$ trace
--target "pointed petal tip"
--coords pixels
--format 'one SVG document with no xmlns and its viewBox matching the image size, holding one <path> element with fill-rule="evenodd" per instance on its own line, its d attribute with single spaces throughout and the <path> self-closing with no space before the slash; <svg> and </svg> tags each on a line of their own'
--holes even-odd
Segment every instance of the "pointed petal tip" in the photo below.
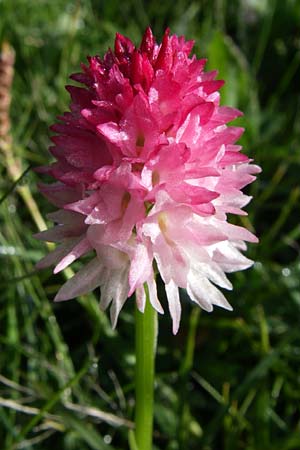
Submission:
<svg viewBox="0 0 300 450">
<path fill-rule="evenodd" d="M 213 312 L 213 304 L 205 304 L 201 303 L 200 306 L 198 302 L 196 302 L 201 308 L 202 309 L 207 312 L 209 313 Z M 194 299 L 193 301 L 195 301 Z"/>
<path fill-rule="evenodd" d="M 213 304 L 215 306 L 221 307 L 221 308 L 226 310 L 229 311 L 233 311 L 233 307 L 230 304 L 226 299 L 224 296 L 223 299 L 222 303 L 218 302 L 219 303 L 213 303 L 212 308 L 210 312 L 212 312 L 213 308 Z"/>
<path fill-rule="evenodd" d="M 229 303 L 227 307 L 225 307 L 223 308 L 229 311 L 233 311 L 233 308 Z"/>
<path fill-rule="evenodd" d="M 170 28 L 168 27 L 165 29 L 164 36 L 168 37 L 170 34 Z"/>
<path fill-rule="evenodd" d="M 143 315 L 145 311 L 145 304 L 141 305 L 138 305 L 137 303 L 137 307 L 138 311 L 142 313 Z"/>
<path fill-rule="evenodd" d="M 155 309 L 159 314 L 164 315 L 164 311 L 162 307 L 157 305 L 155 308 Z"/>
<path fill-rule="evenodd" d="M 173 320 L 172 331 L 172 332 L 174 336 L 177 335 L 177 334 L 179 330 L 180 323 L 178 322 L 179 323 L 174 323 L 174 322 Z"/>
<path fill-rule="evenodd" d="M 253 235 L 253 237 L 251 241 L 249 242 L 254 243 L 256 244 L 259 243 L 259 238 L 257 236 Z M 251 265 L 254 263 L 253 261 Z"/>
<path fill-rule="evenodd" d="M 76 256 L 72 254 L 70 255 L 68 255 L 61 260 L 55 267 L 53 271 L 54 274 L 56 274 L 64 270 L 65 269 L 76 260 Z"/>
<path fill-rule="evenodd" d="M 61 294 L 62 293 L 58 292 L 55 297 L 53 301 L 56 302 L 58 302 L 70 300 L 70 298 L 65 295 Z"/>
<path fill-rule="evenodd" d="M 112 330 L 115 330 L 117 326 L 119 315 L 119 313 L 115 313 L 113 312 L 113 308 L 111 308 L 110 311 L 110 318 L 111 322 Z"/>
</svg>

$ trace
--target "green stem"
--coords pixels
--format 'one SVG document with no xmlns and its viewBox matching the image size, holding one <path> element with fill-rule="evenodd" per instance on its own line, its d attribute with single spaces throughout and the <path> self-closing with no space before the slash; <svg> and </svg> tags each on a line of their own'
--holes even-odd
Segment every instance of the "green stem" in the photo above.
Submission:
<svg viewBox="0 0 300 450">
<path fill-rule="evenodd" d="M 145 285 L 146 300 L 146 304 L 144 313 L 139 312 L 136 308 L 136 371 L 135 375 L 136 397 L 135 420 L 135 439 L 138 450 L 152 450 L 153 413 L 153 397 L 154 385 L 155 363 L 155 358 L 157 334 L 157 313 L 151 305 L 149 299 L 149 295 L 147 287 Z"/>
</svg>

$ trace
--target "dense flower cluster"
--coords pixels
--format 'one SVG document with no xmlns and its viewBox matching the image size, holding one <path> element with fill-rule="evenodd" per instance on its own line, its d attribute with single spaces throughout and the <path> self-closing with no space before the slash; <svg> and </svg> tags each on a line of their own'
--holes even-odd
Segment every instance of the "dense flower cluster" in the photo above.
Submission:
<svg viewBox="0 0 300 450">
<path fill-rule="evenodd" d="M 204 72 L 205 60 L 189 56 L 194 43 L 165 31 L 161 45 L 157 44 L 148 27 L 138 48 L 126 37 L 116 34 L 114 51 L 109 50 L 102 59 L 97 56 L 88 58 L 88 65 L 82 65 L 82 72 L 70 77 L 85 87 L 67 86 L 72 99 L 70 111 L 59 117 L 60 122 L 52 126 L 54 146 L 50 149 L 57 162 L 41 169 L 56 179 L 56 183 L 39 187 L 45 196 L 60 209 L 49 216 L 57 225 L 37 236 L 41 239 L 61 244 L 38 264 L 41 268 L 56 263 L 55 274 L 83 255 L 93 250 L 93 258 L 76 273 L 58 292 L 56 300 L 67 300 L 101 286 L 101 306 L 104 310 L 111 303 L 111 318 L 114 327 L 124 302 L 135 292 L 138 308 L 143 312 L 145 305 L 145 282 L 149 291 L 151 304 L 161 314 L 163 309 L 158 299 L 155 278 L 157 270 L 164 281 L 174 333 L 178 330 L 181 312 L 178 287 L 185 288 L 191 300 L 210 312 L 214 305 L 232 309 L 216 285 L 229 290 L 233 286 L 223 273 L 245 269 L 253 263 L 240 253 L 247 248 L 244 241 L 257 242 L 255 236 L 245 229 L 227 222 L 227 213 L 247 214 L 241 210 L 251 199 L 240 191 L 246 185 L 252 182 L 260 169 L 240 152 L 241 146 L 235 144 L 244 129 L 225 125 L 242 114 L 231 107 L 219 106 L 220 98 L 219 89 L 224 82 L 215 79 L 216 71 Z"/>
</svg>

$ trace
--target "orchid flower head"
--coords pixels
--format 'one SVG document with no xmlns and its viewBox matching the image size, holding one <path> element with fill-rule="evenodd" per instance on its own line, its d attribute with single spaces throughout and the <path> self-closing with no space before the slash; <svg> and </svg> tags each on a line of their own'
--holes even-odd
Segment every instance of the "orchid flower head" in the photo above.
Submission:
<svg viewBox="0 0 300 450">
<path fill-rule="evenodd" d="M 71 98 L 70 111 L 64 113 L 51 128 L 54 133 L 50 150 L 55 159 L 55 163 L 39 169 L 56 180 L 52 184 L 40 186 L 40 191 L 59 209 L 48 217 L 55 223 L 54 227 L 37 235 L 39 239 L 58 243 L 56 249 L 37 264 L 41 268 L 54 264 L 56 274 L 85 254 L 91 254 L 90 261 L 62 286 L 56 296 L 56 301 L 68 300 L 100 287 L 101 295 L 100 306 L 104 309 L 110 306 L 112 325 L 116 325 L 119 314 L 127 298 L 135 292 L 137 307 L 144 312 L 146 299 L 145 288 L 146 284 L 152 306 L 161 314 L 164 310 L 157 296 L 156 277 L 158 271 L 164 283 L 174 334 L 178 331 L 181 313 L 179 288 L 185 289 L 191 300 L 207 311 L 211 311 L 214 305 L 232 309 L 220 289 L 233 289 L 225 273 L 246 269 L 253 263 L 241 253 L 247 248 L 245 242 L 257 242 L 257 238 L 248 230 L 228 222 L 228 214 L 246 215 L 242 208 L 252 199 L 242 192 L 242 188 L 253 181 L 260 170 L 241 150 L 241 146 L 236 143 L 243 132 L 242 128 L 227 124 L 242 114 L 236 109 L 220 105 L 220 89 L 224 82 L 216 79 L 216 71 L 204 71 L 206 60 L 190 55 L 194 42 L 165 31 L 161 44 L 157 43 L 150 28 L 146 29 L 140 45 L 136 47 L 128 38 L 117 33 L 113 50 L 109 50 L 103 57 L 93 56 L 70 78 L 82 86 L 66 86 Z"/>
</svg>

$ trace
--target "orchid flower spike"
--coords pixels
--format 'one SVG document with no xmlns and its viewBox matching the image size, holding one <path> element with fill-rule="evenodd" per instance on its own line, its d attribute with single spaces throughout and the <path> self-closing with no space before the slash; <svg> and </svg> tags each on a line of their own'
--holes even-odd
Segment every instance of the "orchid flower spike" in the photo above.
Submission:
<svg viewBox="0 0 300 450">
<path fill-rule="evenodd" d="M 149 27 L 138 48 L 126 37 L 116 34 L 114 51 L 110 50 L 102 57 L 89 57 L 81 72 L 70 77 L 83 86 L 66 86 L 71 98 L 70 111 L 63 114 L 52 128 L 54 134 L 50 150 L 56 161 L 51 165 L 38 169 L 57 180 L 51 185 L 40 185 L 40 191 L 59 209 L 48 217 L 57 225 L 37 235 L 38 239 L 59 243 L 56 249 L 38 262 L 40 268 L 55 264 L 54 273 L 58 273 L 83 255 L 90 253 L 91 258 L 57 293 L 55 301 L 67 300 L 101 287 L 101 306 L 104 310 L 110 305 L 111 320 L 114 328 L 121 309 L 128 297 L 135 293 L 138 310 L 144 311 L 146 298 L 144 287 L 146 283 L 151 304 L 160 314 L 164 311 L 157 295 L 156 276 L 158 271 L 164 283 L 174 334 L 178 331 L 181 313 L 179 288 L 185 289 L 191 300 L 207 311 L 211 311 L 214 305 L 232 309 L 219 288 L 233 289 L 225 273 L 246 269 L 253 263 L 241 253 L 246 249 L 245 241 L 257 243 L 257 239 L 248 229 L 228 223 L 227 214 L 246 214 L 242 209 L 251 199 L 240 190 L 253 181 L 260 168 L 252 163 L 236 143 L 243 132 L 242 128 L 226 124 L 242 114 L 236 109 L 220 105 L 220 89 L 224 81 L 216 80 L 217 71 L 204 71 L 206 60 L 189 56 L 194 43 L 165 31 L 161 44 L 157 43 Z"/>
</svg>

